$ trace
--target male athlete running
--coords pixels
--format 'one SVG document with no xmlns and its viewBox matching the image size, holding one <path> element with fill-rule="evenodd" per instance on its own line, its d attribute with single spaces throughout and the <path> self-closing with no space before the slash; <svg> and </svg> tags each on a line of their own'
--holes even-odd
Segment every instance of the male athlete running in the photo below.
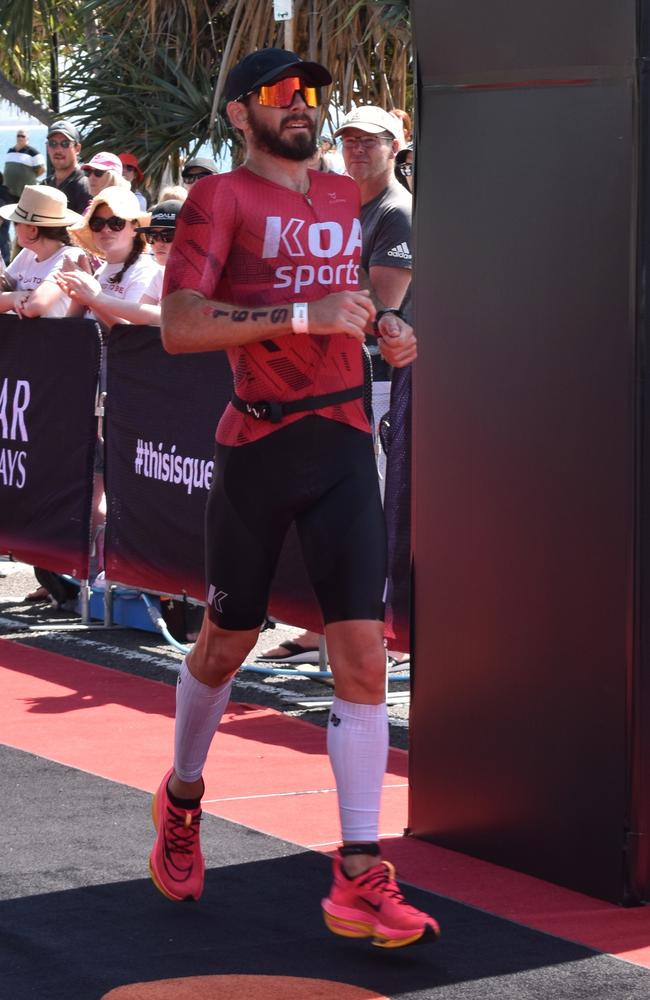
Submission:
<svg viewBox="0 0 650 1000">
<path fill-rule="evenodd" d="M 327 745 L 337 785 L 343 844 L 334 862 L 333 887 L 321 904 L 328 929 L 345 937 L 368 937 L 381 947 L 397 947 L 440 934 L 436 920 L 406 904 L 395 882 L 393 867 L 379 858 L 378 827 L 380 796 L 388 749 L 382 600 L 386 573 L 385 530 L 370 433 L 362 399 L 362 342 L 375 321 L 385 360 L 398 368 L 415 360 L 416 344 L 412 329 L 394 312 L 376 315 L 369 294 L 358 286 L 361 241 L 359 188 L 351 178 L 308 170 L 307 163 L 314 153 L 320 88 L 333 82 L 327 69 L 284 50 L 264 49 L 245 57 L 230 73 L 226 83 L 227 115 L 246 141 L 246 163 L 231 173 L 210 176 L 194 184 L 180 215 L 168 265 L 162 313 L 162 340 L 170 354 L 226 349 L 233 372 L 235 393 L 217 428 L 215 476 L 206 511 L 207 608 L 199 637 L 180 670 L 177 693 L 174 765 L 164 777 L 152 804 L 157 834 L 149 865 L 155 885 L 172 900 L 200 897 L 205 868 L 199 844 L 203 767 L 231 691 L 232 679 L 255 644 L 266 612 L 271 582 L 283 540 L 292 521 L 296 522 L 308 570 L 321 607 L 336 692 L 328 724 Z M 258 482 L 269 484 L 260 496 Z"/>
</svg>

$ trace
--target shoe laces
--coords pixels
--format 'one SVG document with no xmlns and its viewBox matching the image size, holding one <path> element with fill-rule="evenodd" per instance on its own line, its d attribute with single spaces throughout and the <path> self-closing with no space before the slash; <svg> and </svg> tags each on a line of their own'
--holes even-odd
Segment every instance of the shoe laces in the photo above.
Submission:
<svg viewBox="0 0 650 1000">
<path fill-rule="evenodd" d="M 383 895 L 388 896 L 396 902 L 401 903 L 405 902 L 404 897 L 399 888 L 395 880 L 395 869 L 391 862 L 383 861 L 381 863 L 373 867 L 361 876 L 358 883 L 359 887 L 373 891 L 379 892 Z"/>
<path fill-rule="evenodd" d="M 176 809 L 171 805 L 167 803 L 167 815 L 166 830 L 168 847 L 176 853 L 188 855 L 192 855 L 199 833 L 199 828 L 201 820 L 201 811 L 181 810 Z"/>
</svg>

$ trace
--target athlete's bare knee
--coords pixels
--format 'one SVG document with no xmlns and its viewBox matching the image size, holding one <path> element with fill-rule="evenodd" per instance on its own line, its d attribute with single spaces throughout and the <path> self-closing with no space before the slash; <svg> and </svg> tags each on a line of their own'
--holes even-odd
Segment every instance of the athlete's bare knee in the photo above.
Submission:
<svg viewBox="0 0 650 1000">
<path fill-rule="evenodd" d="M 342 622 L 329 626 L 326 630 L 328 647 L 337 695 L 347 701 L 362 704 L 380 704 L 385 697 L 386 656 L 383 641 L 383 626 L 377 622 Z"/>
<path fill-rule="evenodd" d="M 188 666 L 191 672 L 197 679 L 210 686 L 219 686 L 234 676 L 255 645 L 260 630 L 232 631 L 223 629 L 213 623 L 206 613 L 198 638 L 188 656 Z"/>
<path fill-rule="evenodd" d="M 385 698 L 386 672 L 386 664 L 385 657 L 379 657 L 375 656 L 362 657 L 355 662 L 349 662 L 340 669 L 333 668 L 337 695 L 347 701 L 360 704 L 380 704 Z"/>
</svg>

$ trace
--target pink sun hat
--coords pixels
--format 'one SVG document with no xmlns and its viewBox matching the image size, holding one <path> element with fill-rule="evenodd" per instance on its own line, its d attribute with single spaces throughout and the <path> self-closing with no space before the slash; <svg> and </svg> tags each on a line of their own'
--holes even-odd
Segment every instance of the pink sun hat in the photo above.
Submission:
<svg viewBox="0 0 650 1000">
<path fill-rule="evenodd" d="M 94 169 L 106 171 L 111 171 L 121 177 L 123 173 L 121 161 L 117 155 L 107 152 L 99 152 L 93 156 L 89 162 L 81 166 L 81 171 L 88 172 Z"/>
</svg>

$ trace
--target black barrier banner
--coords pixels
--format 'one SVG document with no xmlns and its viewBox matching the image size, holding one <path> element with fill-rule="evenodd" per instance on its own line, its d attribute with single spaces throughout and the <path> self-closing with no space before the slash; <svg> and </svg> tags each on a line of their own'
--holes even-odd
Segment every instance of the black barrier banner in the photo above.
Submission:
<svg viewBox="0 0 650 1000">
<path fill-rule="evenodd" d="M 115 326 L 108 337 L 107 396 L 105 428 L 106 461 L 107 522 L 105 544 L 105 566 L 107 579 L 145 590 L 205 600 L 204 563 L 204 511 L 214 472 L 214 436 L 217 423 L 232 393 L 232 376 L 225 351 L 171 356 L 163 350 L 158 327 Z M 283 549 L 269 605 L 269 614 L 276 619 L 322 631 L 321 615 L 305 569 L 295 528 L 291 530 Z M 260 485 L 260 503 L 264 503 L 264 487 Z"/>
<path fill-rule="evenodd" d="M 159 327 L 115 326 L 108 336 L 107 394 L 105 428 L 106 454 L 107 525 L 105 543 L 105 568 L 107 579 L 154 592 L 187 595 L 201 601 L 205 599 L 204 566 L 204 511 L 213 473 L 215 427 L 232 391 L 232 379 L 225 352 L 170 356 L 162 347 Z"/>
<path fill-rule="evenodd" d="M 388 541 L 388 578 L 385 632 L 389 648 L 408 652 L 410 645 L 411 514 L 411 366 L 394 370 L 391 386 L 391 398 L 386 439 L 387 458 L 386 473 L 385 506 Z"/>
<path fill-rule="evenodd" d="M 101 350 L 99 327 L 94 321 L 66 319 L 43 319 L 25 320 L 3 314 L 0 318 L 0 549 L 29 564 L 84 579 L 88 576 L 93 469 L 97 437 L 96 396 Z"/>
</svg>

